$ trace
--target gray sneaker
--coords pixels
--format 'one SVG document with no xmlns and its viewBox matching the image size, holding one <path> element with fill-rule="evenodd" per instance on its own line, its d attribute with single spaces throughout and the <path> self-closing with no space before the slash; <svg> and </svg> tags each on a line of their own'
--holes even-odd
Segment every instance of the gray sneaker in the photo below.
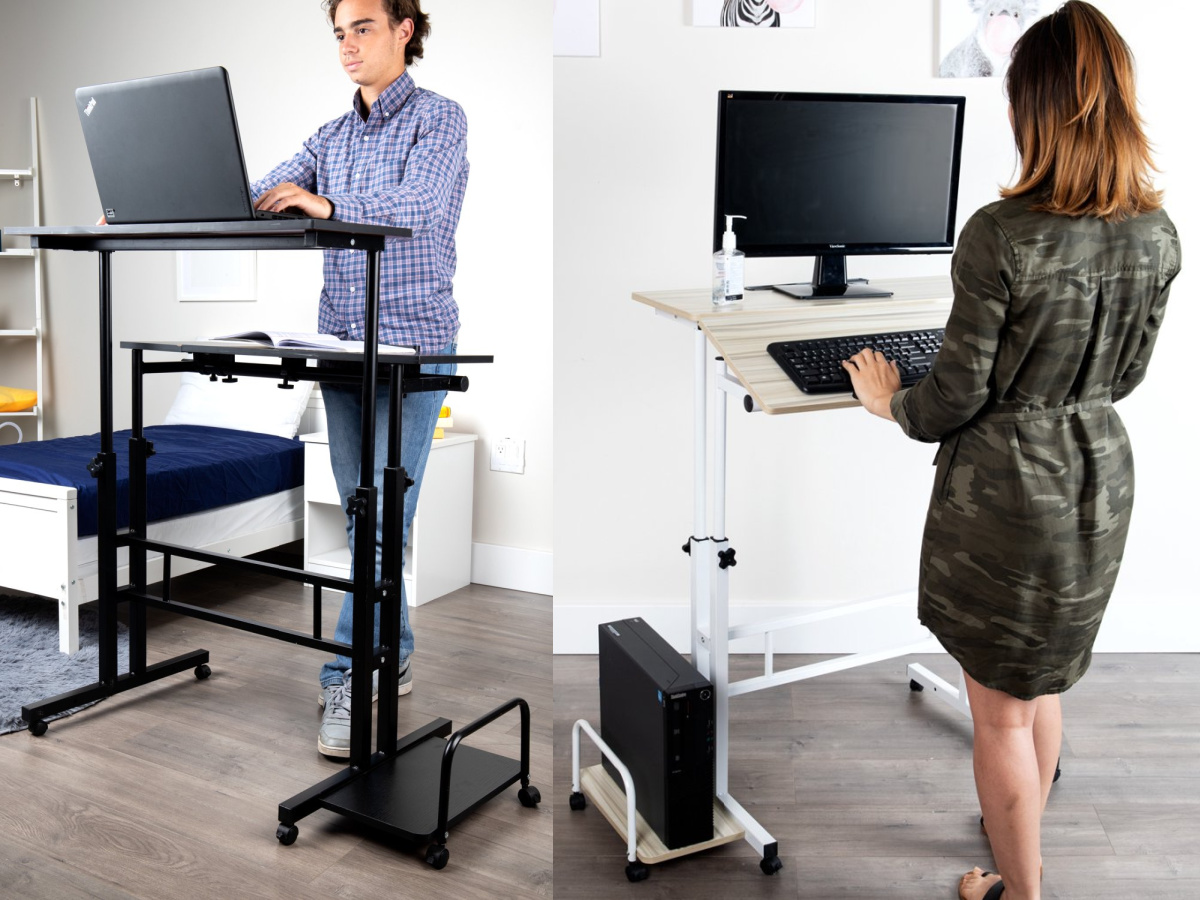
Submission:
<svg viewBox="0 0 1200 900">
<path fill-rule="evenodd" d="M 378 690 L 379 686 L 378 671 L 374 671 L 372 681 L 372 702 L 378 701 Z M 326 706 L 326 689 L 323 689 L 318 697 L 318 702 L 319 708 L 324 709 Z M 349 682 L 352 670 L 346 670 L 345 677 L 347 683 Z"/>
<path fill-rule="evenodd" d="M 352 690 L 352 672 L 347 670 L 343 684 L 333 684 L 322 689 L 318 705 L 324 710 L 321 727 L 318 736 L 318 748 L 320 753 L 329 757 L 348 758 L 350 751 L 350 717 Z M 373 679 L 372 702 L 378 699 L 378 673 L 376 670 Z"/>
<path fill-rule="evenodd" d="M 350 724 L 351 682 L 348 676 L 344 684 L 332 684 L 322 690 L 321 705 L 324 711 L 320 730 L 318 736 L 318 751 L 325 756 L 340 758 L 348 758 L 350 754 Z"/>
<path fill-rule="evenodd" d="M 408 661 L 399 674 L 397 696 L 403 696 L 409 694 L 412 690 L 412 683 L 413 679 L 411 661 Z M 372 702 L 377 702 L 379 686 L 378 671 L 374 671 L 373 678 Z M 318 698 L 319 708 L 324 709 L 326 705 L 325 695 L 327 689 L 323 689 Z M 351 672 L 346 671 L 347 679 Z"/>
</svg>

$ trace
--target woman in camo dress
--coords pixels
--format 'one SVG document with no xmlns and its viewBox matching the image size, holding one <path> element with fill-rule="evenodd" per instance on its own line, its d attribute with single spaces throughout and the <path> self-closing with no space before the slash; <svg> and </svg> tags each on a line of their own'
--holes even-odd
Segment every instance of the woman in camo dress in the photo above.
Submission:
<svg viewBox="0 0 1200 900">
<path fill-rule="evenodd" d="M 941 444 L 921 552 L 919 616 L 963 668 L 973 717 L 975 781 L 999 875 L 974 869 L 958 885 L 963 900 L 1038 900 L 1040 896 L 1040 822 L 1062 745 L 1060 695 L 1082 676 L 1120 565 L 1132 508 L 1134 483 L 1131 444 L 1113 405 L 1143 380 L 1181 255 L 1177 235 L 1151 183 L 1152 163 L 1136 106 L 1132 55 L 1109 21 L 1088 3 L 1072 0 L 1032 26 L 1015 47 L 1006 85 L 1020 165 L 1017 183 L 972 216 L 961 231 L 952 265 L 954 298 L 942 348 L 930 374 L 914 388 L 900 391 L 898 377 L 883 356 L 867 348 L 845 363 L 864 408 L 898 423 L 910 438 Z"/>
</svg>

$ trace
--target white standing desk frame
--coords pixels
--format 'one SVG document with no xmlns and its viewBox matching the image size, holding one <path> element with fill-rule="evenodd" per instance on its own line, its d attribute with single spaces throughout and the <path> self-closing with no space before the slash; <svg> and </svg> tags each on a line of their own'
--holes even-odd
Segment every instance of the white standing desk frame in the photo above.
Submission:
<svg viewBox="0 0 1200 900">
<path fill-rule="evenodd" d="M 731 395 L 748 411 L 797 412 L 857 405 L 850 395 L 803 395 L 766 354 L 766 344 L 772 340 L 942 327 L 949 311 L 949 279 L 928 278 L 878 283 L 896 296 L 884 301 L 823 301 L 804 303 L 770 291 L 748 292 L 744 303 L 721 309 L 712 307 L 705 291 L 634 293 L 634 299 L 654 307 L 657 313 L 693 329 L 693 384 L 693 533 L 683 548 L 690 556 L 691 611 L 690 648 L 693 665 L 714 684 L 716 699 L 715 791 L 717 799 L 745 832 L 745 839 L 762 856 L 761 871 L 771 875 L 782 867 L 775 838 L 731 796 L 728 783 L 729 705 L 732 697 L 906 655 L 940 650 L 933 638 L 883 650 L 857 653 L 776 671 L 772 636 L 777 632 L 916 599 L 913 590 L 811 613 L 729 627 L 729 571 L 738 561 L 725 530 L 727 405 Z M 763 637 L 763 674 L 731 683 L 729 675 L 729 647 L 732 640 L 757 636 Z M 969 717 L 962 680 L 956 688 L 921 665 L 911 664 L 907 669 L 912 690 L 931 688 L 934 695 Z"/>
</svg>

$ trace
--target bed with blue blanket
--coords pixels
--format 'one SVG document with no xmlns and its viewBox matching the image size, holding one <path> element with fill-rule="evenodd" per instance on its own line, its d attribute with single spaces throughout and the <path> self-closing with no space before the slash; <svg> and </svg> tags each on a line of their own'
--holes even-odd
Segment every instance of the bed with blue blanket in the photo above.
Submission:
<svg viewBox="0 0 1200 900">
<path fill-rule="evenodd" d="M 259 404 L 250 403 L 251 421 L 231 419 L 230 392 L 224 394 L 220 413 L 214 415 L 195 399 L 214 389 L 187 375 L 167 424 L 144 428 L 156 451 L 147 460 L 148 535 L 151 539 L 241 556 L 300 539 L 303 534 L 303 444 L 296 438 L 308 390 L 280 399 L 288 405 L 285 423 L 274 423 Z M 100 450 L 100 434 L 0 446 L 0 589 L 44 596 L 59 602 L 61 650 L 70 653 L 78 648 L 78 606 L 97 597 L 97 483 L 86 467 Z M 129 527 L 129 430 L 113 435 L 118 472 L 118 529 Z M 172 561 L 172 576 L 202 567 L 201 563 L 175 556 Z M 151 584 L 161 578 L 162 556 L 150 553 L 147 578 Z M 128 584 L 127 549 L 119 549 L 119 584 Z M 195 424 L 195 420 L 220 421 L 219 425 Z"/>
</svg>

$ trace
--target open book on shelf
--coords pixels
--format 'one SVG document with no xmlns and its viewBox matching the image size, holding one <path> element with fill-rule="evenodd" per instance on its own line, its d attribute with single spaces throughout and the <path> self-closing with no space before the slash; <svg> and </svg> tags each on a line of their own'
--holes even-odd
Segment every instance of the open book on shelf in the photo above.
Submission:
<svg viewBox="0 0 1200 900">
<path fill-rule="evenodd" d="M 333 335 L 312 333 L 277 331 L 254 330 L 214 337 L 212 340 L 231 341 L 245 341 L 278 348 L 308 348 L 340 350 L 350 352 L 363 352 L 364 342 L 358 341 L 342 340 Z M 377 349 L 381 352 L 410 355 L 415 354 L 416 348 L 379 344 Z"/>
</svg>

